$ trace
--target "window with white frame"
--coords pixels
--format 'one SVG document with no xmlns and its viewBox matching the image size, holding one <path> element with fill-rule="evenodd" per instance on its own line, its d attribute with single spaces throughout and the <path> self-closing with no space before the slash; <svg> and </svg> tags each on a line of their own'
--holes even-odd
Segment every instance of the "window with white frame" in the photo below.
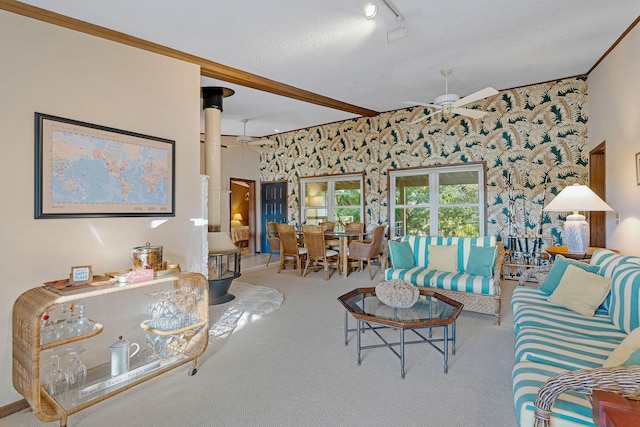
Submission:
<svg viewBox="0 0 640 427">
<path fill-rule="evenodd" d="M 485 214 L 485 168 L 484 163 L 441 166 L 415 169 L 389 170 L 389 196 L 390 214 L 394 225 L 391 230 L 392 238 L 411 235 L 475 237 L 484 235 L 486 223 Z"/>
<path fill-rule="evenodd" d="M 303 221 L 309 225 L 315 225 L 325 221 L 335 222 L 337 231 L 341 229 L 342 224 L 349 222 L 364 222 L 363 174 L 347 174 L 347 175 L 300 178 L 301 190 L 301 196 L 300 201 Z"/>
</svg>

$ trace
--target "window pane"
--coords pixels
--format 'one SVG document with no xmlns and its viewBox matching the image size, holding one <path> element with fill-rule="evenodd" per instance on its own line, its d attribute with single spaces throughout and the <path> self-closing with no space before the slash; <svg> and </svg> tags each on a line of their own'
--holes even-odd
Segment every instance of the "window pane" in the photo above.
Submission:
<svg viewBox="0 0 640 427">
<path fill-rule="evenodd" d="M 439 226 L 438 235 L 443 236 L 474 237 L 479 237 L 479 207 L 456 207 L 454 208 L 440 208 L 438 211 L 438 218 Z"/>
<path fill-rule="evenodd" d="M 396 204 L 407 205 L 429 204 L 429 175 L 416 175 L 414 176 L 400 176 L 395 179 L 396 190 L 395 192 Z"/>
<path fill-rule="evenodd" d="M 335 201 L 337 206 L 360 206 L 361 202 L 360 181 L 335 181 Z"/>
<path fill-rule="evenodd" d="M 395 211 L 394 236 L 414 235 L 430 235 L 430 211 L 426 208 L 397 208 Z"/>
<path fill-rule="evenodd" d="M 327 209 L 305 208 L 305 213 L 302 218 L 306 218 L 306 225 L 317 225 L 321 222 L 327 221 L 328 215 Z"/>
<path fill-rule="evenodd" d="M 360 208 L 335 208 L 334 211 L 334 217 L 336 222 L 341 222 L 345 223 L 352 222 L 361 222 L 360 212 Z"/>
<path fill-rule="evenodd" d="M 327 206 L 327 200 L 328 182 L 311 182 L 305 184 L 305 194 L 306 198 L 305 203 L 306 206 Z"/>
<path fill-rule="evenodd" d="M 439 202 L 442 204 L 456 204 L 479 203 L 478 171 L 466 171 L 464 172 L 452 172 L 439 174 Z"/>
</svg>

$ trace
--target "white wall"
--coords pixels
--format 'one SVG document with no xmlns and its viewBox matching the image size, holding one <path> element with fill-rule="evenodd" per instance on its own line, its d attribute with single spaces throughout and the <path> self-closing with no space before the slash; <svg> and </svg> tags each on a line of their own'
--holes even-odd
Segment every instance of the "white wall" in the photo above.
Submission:
<svg viewBox="0 0 640 427">
<path fill-rule="evenodd" d="M 640 152 L 640 68 L 640 25 L 636 26 L 588 77 L 589 93 L 589 110 L 588 133 L 590 149 L 606 140 L 606 202 L 620 215 L 621 223 L 616 226 L 614 214 L 607 214 L 607 247 L 614 248 L 626 254 L 640 255 L 640 186 L 636 185 L 636 177 L 635 154 Z"/>
<path fill-rule="evenodd" d="M 165 257 L 180 263 L 185 270 L 199 271 L 202 258 L 201 229 L 192 220 L 201 216 L 199 162 L 200 98 L 199 67 L 5 12 L 0 10 L 0 143 L 3 151 L 0 157 L 0 270 L 2 274 L 0 308 L 0 407 L 22 398 L 13 388 L 11 378 L 11 317 L 13 301 L 24 291 L 48 281 L 65 278 L 71 266 L 91 264 L 96 274 L 130 267 L 129 253 L 132 247 L 143 245 L 148 241 L 155 245 L 163 245 Z M 34 111 L 169 139 L 176 141 L 175 198 L 176 216 L 155 229 L 150 227 L 151 218 L 45 219 L 34 220 Z"/>
<path fill-rule="evenodd" d="M 260 251 L 261 227 L 260 221 L 261 215 L 260 155 L 259 152 L 251 148 L 238 146 L 235 141 L 236 137 L 226 136 L 221 136 L 221 142 L 222 146 L 221 153 L 221 162 L 222 168 L 221 175 L 221 186 L 223 191 L 230 191 L 230 178 L 236 178 L 255 181 L 256 226 L 255 245 L 256 251 Z M 230 230 L 230 211 L 229 213 L 230 200 L 229 195 L 225 194 L 226 199 L 221 214 L 221 224 L 222 230 Z M 200 169 L 203 174 L 205 170 L 204 159 L 204 144 L 201 144 L 201 160 Z"/>
</svg>

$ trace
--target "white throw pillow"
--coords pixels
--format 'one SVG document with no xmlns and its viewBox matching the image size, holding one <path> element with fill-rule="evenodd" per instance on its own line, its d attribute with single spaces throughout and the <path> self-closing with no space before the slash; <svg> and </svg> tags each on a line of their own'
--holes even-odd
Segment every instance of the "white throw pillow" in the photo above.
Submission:
<svg viewBox="0 0 640 427">
<path fill-rule="evenodd" d="M 627 360 L 636 350 L 640 348 L 640 327 L 633 330 L 620 344 L 611 354 L 605 362 L 604 361 L 603 367 L 610 367 L 619 366 Z"/>
<path fill-rule="evenodd" d="M 595 311 L 604 300 L 609 292 L 611 287 L 611 280 L 594 273 L 588 272 L 579 267 L 572 265 L 568 265 L 556 289 L 548 298 L 550 302 L 567 308 L 585 316 L 593 316 Z"/>
<path fill-rule="evenodd" d="M 427 270 L 434 270 L 446 272 L 458 272 L 458 246 L 434 245 L 428 245 L 428 263 Z"/>
</svg>

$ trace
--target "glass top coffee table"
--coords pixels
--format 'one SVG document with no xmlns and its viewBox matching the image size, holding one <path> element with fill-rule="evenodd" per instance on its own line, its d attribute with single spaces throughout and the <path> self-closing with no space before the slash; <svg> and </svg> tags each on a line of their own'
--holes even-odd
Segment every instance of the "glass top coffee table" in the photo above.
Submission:
<svg viewBox="0 0 640 427">
<path fill-rule="evenodd" d="M 369 288 L 357 288 L 337 298 L 346 309 L 345 313 L 344 328 L 345 345 L 348 345 L 348 332 L 357 331 L 357 364 L 361 365 L 361 350 L 385 347 L 389 348 L 401 361 L 401 378 L 405 378 L 404 363 L 404 348 L 406 344 L 426 343 L 444 355 L 444 373 L 448 373 L 448 347 L 451 342 L 451 353 L 455 354 L 456 321 L 462 309 L 463 304 L 438 293 L 435 289 L 419 287 L 420 297 L 414 305 L 408 308 L 395 308 L 382 303 L 375 294 L 375 287 Z M 365 330 L 371 330 L 381 340 L 380 344 L 362 346 L 361 335 Z M 390 328 L 397 329 L 400 334 L 400 342 L 389 342 L 378 330 Z M 357 320 L 357 329 L 348 329 L 348 314 Z M 413 332 L 415 340 L 405 341 L 405 330 Z M 434 337 L 433 328 L 442 328 L 442 337 Z M 426 334 L 418 330 L 429 329 Z M 393 347 L 399 347 L 400 353 Z"/>
</svg>

